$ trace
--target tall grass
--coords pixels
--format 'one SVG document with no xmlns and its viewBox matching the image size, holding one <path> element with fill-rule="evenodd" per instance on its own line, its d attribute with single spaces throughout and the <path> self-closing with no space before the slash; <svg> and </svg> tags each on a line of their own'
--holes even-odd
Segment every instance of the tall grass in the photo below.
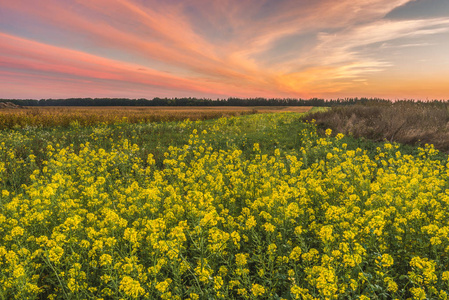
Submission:
<svg viewBox="0 0 449 300">
<path fill-rule="evenodd" d="M 395 142 L 412 145 L 419 145 L 432 144 L 438 149 L 445 152 L 449 152 L 449 107 L 443 104 L 426 103 L 411 103 L 397 102 L 399 103 L 368 105 L 359 105 L 340 107 L 335 107 L 326 111 L 321 111 L 309 114 L 304 118 L 309 121 L 314 120 L 318 126 L 324 130 L 330 128 L 336 132 L 340 132 L 358 138 L 362 137 L 376 141 L 381 141 L 386 140 L 390 142 Z"/>
</svg>

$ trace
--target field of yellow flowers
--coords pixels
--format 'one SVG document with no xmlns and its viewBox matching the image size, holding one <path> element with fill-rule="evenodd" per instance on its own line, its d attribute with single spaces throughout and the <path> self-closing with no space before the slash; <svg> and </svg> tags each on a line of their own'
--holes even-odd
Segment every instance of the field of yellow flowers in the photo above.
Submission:
<svg viewBox="0 0 449 300">
<path fill-rule="evenodd" d="M 347 137 L 327 131 L 325 136 L 318 136 L 315 125 L 302 123 L 300 114 L 282 113 L 227 118 L 193 122 L 97 125 L 92 127 L 50 128 L 29 128 L 0 131 L 0 299 L 396 299 L 449 299 L 449 167 L 444 160 L 436 159 L 437 151 L 431 146 L 420 149 L 418 155 L 402 154 L 399 146 L 385 143 L 370 151 L 353 146 Z"/>
</svg>

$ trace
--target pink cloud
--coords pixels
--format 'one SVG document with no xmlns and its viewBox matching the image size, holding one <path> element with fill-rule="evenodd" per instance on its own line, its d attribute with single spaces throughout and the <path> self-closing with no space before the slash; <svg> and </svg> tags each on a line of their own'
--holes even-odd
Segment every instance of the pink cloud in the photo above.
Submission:
<svg viewBox="0 0 449 300">
<path fill-rule="evenodd" d="M 4 45 L 0 50 L 0 64 L 1 68 L 10 69 L 26 73 L 35 72 L 33 73 L 51 74 L 68 78 L 79 78 L 101 80 L 110 80 L 112 87 L 116 81 L 135 83 L 138 84 L 156 86 L 167 89 L 182 90 L 194 92 L 213 93 L 212 87 L 201 86 L 201 83 L 186 79 L 162 72 L 145 68 L 139 65 L 112 60 L 73 50 L 48 45 L 0 33 L 0 44 Z"/>
</svg>

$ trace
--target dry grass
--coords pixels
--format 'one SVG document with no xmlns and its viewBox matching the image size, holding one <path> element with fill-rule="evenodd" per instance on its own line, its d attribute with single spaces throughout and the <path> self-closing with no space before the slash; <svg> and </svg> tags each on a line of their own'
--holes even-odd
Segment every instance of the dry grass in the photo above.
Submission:
<svg viewBox="0 0 449 300">
<path fill-rule="evenodd" d="M 421 104 L 400 102 L 387 105 L 359 105 L 340 107 L 336 107 L 323 112 L 311 113 L 305 119 L 310 120 L 315 119 L 318 126 L 324 129 L 330 128 L 337 132 L 339 132 L 356 137 L 356 138 L 363 137 L 377 141 L 387 140 L 393 142 L 415 145 L 433 144 L 438 149 L 445 152 L 449 152 L 449 115 L 448 106 L 441 104 Z"/>
<path fill-rule="evenodd" d="M 257 113 L 268 113 L 285 111 L 302 112 L 308 111 L 312 107 L 27 107 L 29 108 L 19 110 L 6 108 L 0 110 L 0 129 L 11 128 L 17 128 L 29 126 L 87 126 L 102 123 L 108 123 L 106 124 L 125 122 L 130 123 L 150 122 L 167 121 L 176 121 L 188 119 L 193 120 L 203 120 L 217 118 L 227 116 L 234 116 Z"/>
</svg>

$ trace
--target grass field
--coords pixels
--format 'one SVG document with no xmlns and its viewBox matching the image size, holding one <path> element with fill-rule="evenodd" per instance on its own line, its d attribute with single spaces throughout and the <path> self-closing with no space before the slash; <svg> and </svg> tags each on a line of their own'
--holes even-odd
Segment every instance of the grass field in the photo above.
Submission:
<svg viewBox="0 0 449 300">
<path fill-rule="evenodd" d="M 449 290 L 449 175 L 447 161 L 433 147 L 415 148 L 416 155 L 409 155 L 401 146 L 387 142 L 371 143 L 326 130 L 320 136 L 315 125 L 302 121 L 302 113 L 257 114 L 198 121 L 142 123 L 118 122 L 91 126 L 25 127 L 17 126 L 0 132 L 0 299 L 409 299 L 447 299 Z"/>
<path fill-rule="evenodd" d="M 202 120 L 258 113 L 289 112 L 304 112 L 308 111 L 312 108 L 306 106 L 292 107 L 287 107 L 283 106 L 277 107 L 209 107 L 144 107 L 131 107 L 26 107 L 23 109 L 0 109 L 0 129 L 11 128 L 35 127 L 74 126 L 90 126 L 101 123 L 134 123 L 149 122 L 172 121 L 179 121 L 187 119 L 194 120 Z"/>
</svg>

